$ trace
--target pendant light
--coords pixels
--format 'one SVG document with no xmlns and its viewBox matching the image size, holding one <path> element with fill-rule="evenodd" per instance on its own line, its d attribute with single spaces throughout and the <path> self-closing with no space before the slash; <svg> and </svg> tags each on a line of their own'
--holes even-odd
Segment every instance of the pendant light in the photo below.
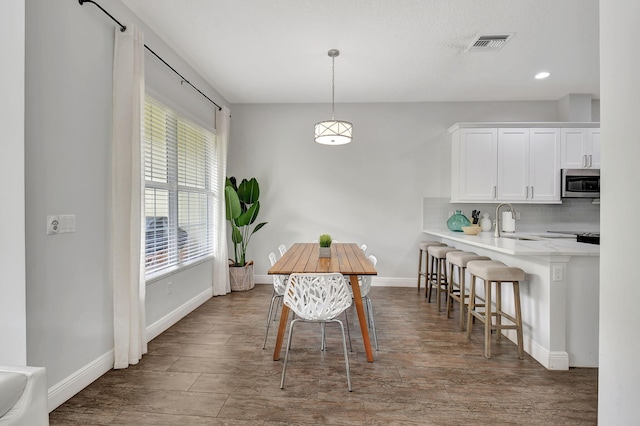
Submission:
<svg viewBox="0 0 640 426">
<path fill-rule="evenodd" d="M 335 58 L 341 53 L 336 49 L 332 49 L 328 51 L 328 56 L 332 58 L 332 116 L 331 120 L 319 122 L 315 124 L 315 141 L 318 143 L 328 145 L 342 145 L 351 142 L 352 138 L 352 123 L 345 121 L 335 120 Z"/>
</svg>

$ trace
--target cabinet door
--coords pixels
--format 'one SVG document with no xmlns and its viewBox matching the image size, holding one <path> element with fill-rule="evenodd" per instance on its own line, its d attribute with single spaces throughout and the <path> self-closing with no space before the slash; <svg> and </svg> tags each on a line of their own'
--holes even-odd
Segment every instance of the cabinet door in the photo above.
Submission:
<svg viewBox="0 0 640 426">
<path fill-rule="evenodd" d="M 497 196 L 498 200 L 513 201 L 522 201 L 528 199 L 529 177 L 529 129 L 521 128 L 509 128 L 507 129 L 498 129 L 498 157 Z"/>
<path fill-rule="evenodd" d="M 560 170 L 560 129 L 553 129 L 533 128 L 530 130 L 529 149 L 529 178 L 528 199 L 535 201 L 558 201 L 561 199 L 560 194 L 560 189 L 561 185 L 560 180 L 561 175 Z"/>
<path fill-rule="evenodd" d="M 588 157 L 590 167 L 593 168 L 599 169 L 601 161 L 600 158 L 600 128 L 596 129 L 589 129 L 589 133 L 590 157 Z"/>
<path fill-rule="evenodd" d="M 497 129 L 460 129 L 460 168 L 459 172 L 460 178 L 460 200 L 494 200 L 496 196 L 497 154 Z"/>
<path fill-rule="evenodd" d="M 563 128 L 561 138 L 561 168 L 567 168 L 578 169 L 588 167 L 588 161 L 587 157 L 589 149 L 588 147 L 589 143 L 588 133 L 587 129 L 581 128 Z"/>
</svg>

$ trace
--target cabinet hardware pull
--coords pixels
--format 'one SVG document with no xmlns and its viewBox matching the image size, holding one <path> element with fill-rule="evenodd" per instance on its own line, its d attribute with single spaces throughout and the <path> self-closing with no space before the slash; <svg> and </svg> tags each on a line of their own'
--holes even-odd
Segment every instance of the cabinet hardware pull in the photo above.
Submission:
<svg viewBox="0 0 640 426">
<path fill-rule="evenodd" d="M 531 186 L 531 199 L 534 199 L 534 188 L 535 187 Z"/>
<path fill-rule="evenodd" d="M 526 186 L 526 199 L 530 198 L 529 197 L 529 186 Z"/>
<path fill-rule="evenodd" d="M 497 195 L 497 187 L 495 186 L 493 186 L 493 198 L 495 199 Z"/>
<path fill-rule="evenodd" d="M 592 166 L 592 157 L 591 153 L 588 157 L 589 163 L 588 165 L 590 169 Z"/>
<path fill-rule="evenodd" d="M 587 154 L 583 155 L 582 162 L 582 166 L 583 168 L 587 167 L 587 155 L 585 155 Z"/>
</svg>

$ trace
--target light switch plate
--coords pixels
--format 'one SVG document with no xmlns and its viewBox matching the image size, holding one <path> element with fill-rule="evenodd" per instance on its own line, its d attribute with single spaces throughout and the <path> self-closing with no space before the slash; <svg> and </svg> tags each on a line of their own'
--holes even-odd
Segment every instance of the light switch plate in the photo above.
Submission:
<svg viewBox="0 0 640 426">
<path fill-rule="evenodd" d="M 59 215 L 60 230 L 59 233 L 68 233 L 75 232 L 76 228 L 75 223 L 75 215 L 71 214 L 66 214 L 68 215 Z"/>
</svg>

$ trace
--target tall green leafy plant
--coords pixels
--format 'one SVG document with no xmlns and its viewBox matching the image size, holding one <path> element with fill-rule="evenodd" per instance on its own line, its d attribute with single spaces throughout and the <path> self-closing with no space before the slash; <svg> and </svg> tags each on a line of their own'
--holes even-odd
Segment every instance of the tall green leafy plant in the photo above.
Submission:
<svg viewBox="0 0 640 426">
<path fill-rule="evenodd" d="M 260 210 L 260 204 L 259 199 L 260 191 L 258 181 L 254 178 L 248 179 L 243 179 L 238 186 L 235 176 L 226 178 L 225 193 L 226 219 L 230 221 L 231 227 L 231 237 L 234 247 L 234 266 L 246 266 L 246 253 L 247 247 L 253 234 L 267 224 L 267 222 L 260 223 L 251 228 L 256 220 Z"/>
</svg>

